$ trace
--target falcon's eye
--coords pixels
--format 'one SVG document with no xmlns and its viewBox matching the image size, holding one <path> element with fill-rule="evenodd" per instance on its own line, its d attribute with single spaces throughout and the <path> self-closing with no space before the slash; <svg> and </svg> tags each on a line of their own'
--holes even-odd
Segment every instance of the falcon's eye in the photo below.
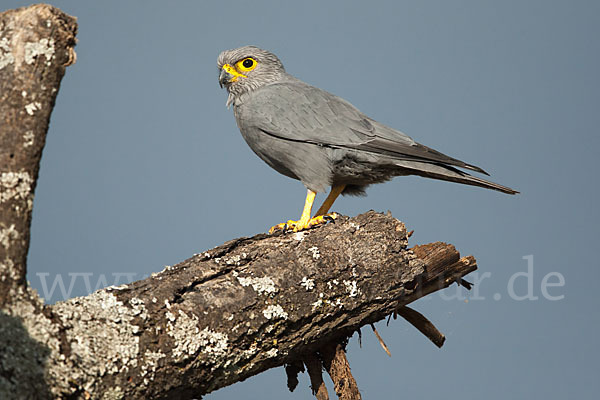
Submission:
<svg viewBox="0 0 600 400">
<path fill-rule="evenodd" d="M 244 72 L 250 71 L 254 69 L 256 67 L 257 63 L 253 58 L 249 57 L 242 60 L 238 61 L 236 65 L 239 71 Z"/>
</svg>

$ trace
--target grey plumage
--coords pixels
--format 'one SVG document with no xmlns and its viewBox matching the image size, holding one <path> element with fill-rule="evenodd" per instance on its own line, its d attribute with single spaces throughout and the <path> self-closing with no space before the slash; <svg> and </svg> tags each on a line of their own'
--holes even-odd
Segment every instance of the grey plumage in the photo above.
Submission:
<svg viewBox="0 0 600 400">
<path fill-rule="evenodd" d="M 401 132 L 386 126 L 366 116 L 348 102 L 334 95 L 305 83 L 287 73 L 279 59 L 274 54 L 253 46 L 224 51 L 219 56 L 220 83 L 226 87 L 229 93 L 227 104 L 233 106 L 235 118 L 243 137 L 254 152 L 275 170 L 289 177 L 300 180 L 308 189 L 317 192 L 325 191 L 329 186 L 346 185 L 342 194 L 362 194 L 368 185 L 386 181 L 396 176 L 415 175 L 487 188 L 510 194 L 519 193 L 512 189 L 471 175 L 457 168 L 466 169 L 486 174 L 481 168 L 448 156 L 420 144 Z M 241 71 L 235 66 L 250 56 L 255 62 L 253 70 Z"/>
</svg>

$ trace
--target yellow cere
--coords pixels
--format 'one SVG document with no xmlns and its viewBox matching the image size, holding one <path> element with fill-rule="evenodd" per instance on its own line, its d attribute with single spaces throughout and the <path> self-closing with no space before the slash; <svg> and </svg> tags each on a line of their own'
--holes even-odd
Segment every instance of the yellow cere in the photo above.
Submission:
<svg viewBox="0 0 600 400">
<path fill-rule="evenodd" d="M 237 81 L 238 77 L 242 77 L 247 78 L 247 76 L 238 72 L 237 70 L 230 65 L 228 64 L 226 64 L 221 68 L 230 74 L 233 75 L 233 78 L 231 78 L 230 82 L 234 82 Z"/>
</svg>

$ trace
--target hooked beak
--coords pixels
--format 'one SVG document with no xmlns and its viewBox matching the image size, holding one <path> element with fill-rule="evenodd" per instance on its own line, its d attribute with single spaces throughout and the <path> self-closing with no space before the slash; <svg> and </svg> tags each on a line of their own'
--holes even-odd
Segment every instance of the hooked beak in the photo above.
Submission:
<svg viewBox="0 0 600 400">
<path fill-rule="evenodd" d="M 228 72 L 224 69 L 221 69 L 219 76 L 219 85 L 222 89 L 223 87 L 223 86 L 229 83 L 234 76 Z"/>
<path fill-rule="evenodd" d="M 226 86 L 231 83 L 237 81 L 238 77 L 242 77 L 246 78 L 247 76 L 238 72 L 229 64 L 225 64 L 221 69 L 219 76 L 219 83 L 220 87 Z"/>
</svg>

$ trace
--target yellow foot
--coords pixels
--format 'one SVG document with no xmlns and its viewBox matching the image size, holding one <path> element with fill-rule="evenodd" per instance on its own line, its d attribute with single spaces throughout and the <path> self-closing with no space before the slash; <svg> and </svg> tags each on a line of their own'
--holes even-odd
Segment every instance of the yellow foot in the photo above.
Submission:
<svg viewBox="0 0 600 400">
<path fill-rule="evenodd" d="M 269 233 L 270 235 L 278 231 L 288 232 L 289 231 L 298 232 L 303 230 L 308 229 L 314 226 L 321 225 L 334 220 L 340 216 L 334 212 L 329 214 L 314 217 L 305 221 L 299 220 L 300 221 L 289 220 L 285 223 L 281 223 L 270 228 Z"/>
</svg>

